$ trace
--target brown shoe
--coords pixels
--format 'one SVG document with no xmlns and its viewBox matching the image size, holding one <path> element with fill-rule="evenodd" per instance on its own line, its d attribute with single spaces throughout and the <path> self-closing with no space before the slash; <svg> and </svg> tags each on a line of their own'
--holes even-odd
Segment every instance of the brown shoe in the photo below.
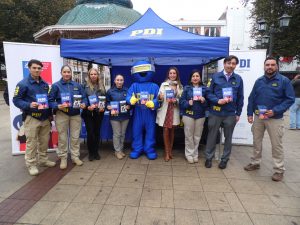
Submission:
<svg viewBox="0 0 300 225">
<path fill-rule="evenodd" d="M 253 171 L 259 169 L 260 169 L 260 165 L 258 164 L 250 164 L 252 163 L 249 164 L 243 168 L 245 169 L 243 170 L 249 171 Z"/>
<path fill-rule="evenodd" d="M 282 181 L 283 177 L 283 173 L 281 173 L 275 172 L 272 176 L 272 180 L 277 182 Z"/>
</svg>

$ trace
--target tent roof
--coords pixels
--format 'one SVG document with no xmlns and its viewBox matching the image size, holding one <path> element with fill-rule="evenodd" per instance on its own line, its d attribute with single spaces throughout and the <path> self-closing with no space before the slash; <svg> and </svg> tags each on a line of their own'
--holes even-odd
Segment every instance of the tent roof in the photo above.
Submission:
<svg viewBox="0 0 300 225">
<path fill-rule="evenodd" d="M 120 66 L 127 65 L 132 65 L 136 60 L 147 59 L 158 65 L 196 65 L 205 64 L 218 59 L 228 56 L 229 50 L 229 37 L 212 37 L 196 35 L 182 30 L 166 22 L 156 15 L 153 10 L 149 8 L 143 16 L 133 24 L 125 29 L 114 34 L 102 38 L 77 40 L 73 39 L 61 39 L 61 57 L 69 58 L 98 63 L 106 65 L 116 65 Z"/>
</svg>

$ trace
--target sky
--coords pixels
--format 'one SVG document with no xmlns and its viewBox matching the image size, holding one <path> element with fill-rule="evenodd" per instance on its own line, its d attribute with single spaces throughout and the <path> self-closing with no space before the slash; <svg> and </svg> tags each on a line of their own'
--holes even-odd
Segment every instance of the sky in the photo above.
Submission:
<svg viewBox="0 0 300 225">
<path fill-rule="evenodd" d="M 217 20 L 222 14 L 225 10 L 227 6 L 231 7 L 236 6 L 241 6 L 240 0 L 131 0 L 133 4 L 133 9 L 134 9 L 142 14 L 144 14 L 149 7 L 153 9 L 162 19 L 167 20 L 179 20 L 181 17 L 185 20 Z"/>
</svg>

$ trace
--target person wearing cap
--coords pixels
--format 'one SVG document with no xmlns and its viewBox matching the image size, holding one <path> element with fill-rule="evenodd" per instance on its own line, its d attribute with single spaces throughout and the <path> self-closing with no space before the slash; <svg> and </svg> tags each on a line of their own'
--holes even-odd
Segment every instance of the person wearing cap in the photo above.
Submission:
<svg viewBox="0 0 300 225">
<path fill-rule="evenodd" d="M 138 61 L 132 66 L 131 73 L 135 81 L 130 87 L 127 93 L 126 102 L 133 107 L 133 131 L 132 150 L 130 154 L 130 158 L 135 159 L 139 157 L 144 152 L 148 159 L 153 160 L 157 158 L 157 154 L 155 150 L 156 139 L 155 132 L 156 110 L 159 106 L 158 99 L 159 86 L 151 81 L 154 75 L 155 71 L 154 65 L 147 61 Z"/>
<path fill-rule="evenodd" d="M 163 137 L 165 149 L 165 153 L 164 160 L 168 161 L 173 158 L 172 154 L 174 138 L 174 133 L 175 127 L 179 125 L 180 123 L 179 100 L 183 90 L 182 84 L 181 83 L 178 69 L 175 67 L 170 67 L 167 73 L 166 79 L 161 85 L 159 90 L 159 94 L 158 98 L 160 102 L 160 107 L 157 111 L 156 123 L 161 127 L 163 127 Z"/>
<path fill-rule="evenodd" d="M 28 62 L 28 67 L 30 74 L 17 84 L 14 94 L 13 101 L 14 105 L 23 111 L 25 118 L 24 125 L 24 129 L 26 137 L 26 144 L 25 161 L 30 175 L 34 176 L 40 174 L 37 165 L 48 167 L 54 167 L 56 163 L 48 160 L 47 153 L 48 145 L 50 134 L 50 122 L 49 118 L 51 114 L 49 107 L 45 107 L 41 108 L 38 99 L 41 95 L 45 103 L 47 102 L 48 96 L 49 86 L 41 77 L 41 72 L 44 64 L 38 60 L 33 59 Z"/>
</svg>

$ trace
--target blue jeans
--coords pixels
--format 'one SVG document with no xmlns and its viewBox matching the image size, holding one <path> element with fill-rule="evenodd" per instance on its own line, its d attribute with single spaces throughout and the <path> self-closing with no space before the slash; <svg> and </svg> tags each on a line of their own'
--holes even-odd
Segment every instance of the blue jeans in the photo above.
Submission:
<svg viewBox="0 0 300 225">
<path fill-rule="evenodd" d="M 300 129 L 300 98 L 295 98 L 295 102 L 290 108 L 290 128 L 295 128 Z"/>
</svg>

